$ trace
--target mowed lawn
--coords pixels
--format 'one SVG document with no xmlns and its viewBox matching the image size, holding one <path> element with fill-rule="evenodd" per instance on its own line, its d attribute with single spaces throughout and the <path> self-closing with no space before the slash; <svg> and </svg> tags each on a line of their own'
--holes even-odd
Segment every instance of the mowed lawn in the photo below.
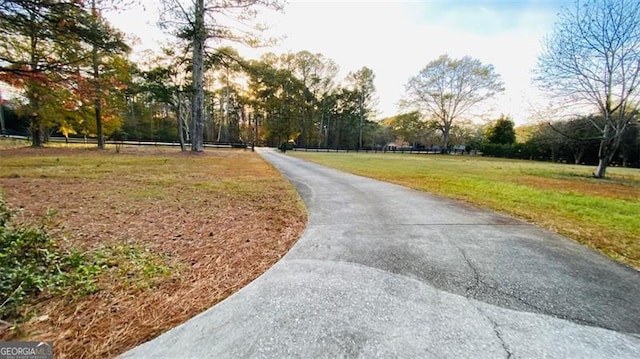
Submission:
<svg viewBox="0 0 640 359">
<path fill-rule="evenodd" d="M 510 215 L 544 227 L 601 251 L 614 259 L 640 269 L 640 169 L 610 167 L 607 172 L 607 179 L 601 180 L 590 177 L 594 167 L 527 161 L 465 156 L 401 154 L 327 153 L 296 152 L 290 151 L 290 155 L 356 174 L 402 185 L 441 196 L 463 201 Z"/>
<path fill-rule="evenodd" d="M 87 295 L 70 294 L 65 296 L 43 294 L 22 306 L 23 320 L 15 324 L 14 317 L 0 323 L 0 340 L 53 340 L 57 358 L 97 358 L 112 357 L 177 325 L 220 301 L 258 276 L 275 263 L 299 237 L 306 224 L 305 208 L 291 184 L 257 154 L 241 150 L 205 150 L 204 154 L 182 153 L 178 148 L 149 148 L 125 147 L 118 154 L 113 147 L 101 152 L 92 148 L 65 147 L 33 149 L 16 142 L 0 141 L 0 194 L 12 208 L 22 210 L 17 220 L 39 224 L 49 209 L 57 212 L 47 227 L 62 249 L 78 249 L 100 259 L 101 273 L 96 281 L 97 290 Z"/>
</svg>

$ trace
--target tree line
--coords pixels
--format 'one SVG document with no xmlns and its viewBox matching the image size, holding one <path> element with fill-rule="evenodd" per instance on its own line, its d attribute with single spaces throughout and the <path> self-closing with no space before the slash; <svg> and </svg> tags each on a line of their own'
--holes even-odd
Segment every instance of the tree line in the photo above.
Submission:
<svg viewBox="0 0 640 359">
<path fill-rule="evenodd" d="M 243 59 L 230 44 L 265 45 L 271 41 L 262 37 L 258 9 L 282 9 L 284 4 L 276 0 L 160 0 L 162 27 L 172 35 L 172 40 L 161 52 L 138 63 L 132 62 L 123 34 L 108 23 L 101 12 L 128 6 L 131 0 L 0 0 L 0 80 L 22 91 L 21 101 L 2 116 L 4 132 L 10 125 L 27 128 L 36 147 L 53 134 L 97 137 L 99 149 L 104 147 L 104 138 L 125 139 L 178 140 L 184 150 L 202 151 L 204 141 L 276 146 L 286 142 L 304 146 L 361 148 L 386 146 L 395 141 L 405 141 L 413 146 L 436 146 L 446 152 L 454 146 L 469 148 L 482 146 L 489 153 L 491 143 L 479 139 L 484 131 L 468 124 L 473 112 L 483 102 L 504 91 L 504 84 L 492 66 L 467 56 L 457 59 L 444 55 L 432 61 L 407 82 L 401 109 L 405 113 L 376 122 L 374 72 L 365 66 L 339 79 L 337 64 L 322 55 L 307 52 L 267 54 L 256 60 Z M 564 148 L 570 148 L 575 162 L 585 158 L 579 148 L 598 142 L 596 177 L 605 177 L 606 167 L 633 149 L 640 70 L 640 3 L 627 0 L 587 0 L 561 10 L 557 25 L 544 44 L 536 72 L 536 84 L 564 102 L 563 106 L 581 106 L 592 132 L 573 132 L 577 118 L 567 123 L 555 121 L 533 132 L 537 140 L 555 160 Z M 555 141 L 548 131 L 573 140 Z"/>
<path fill-rule="evenodd" d="M 179 141 L 183 144 L 201 141 L 236 143 L 254 143 L 273 146 L 290 140 L 302 145 L 357 147 L 369 143 L 374 122 L 375 92 L 373 71 L 365 67 L 351 72 L 343 79 L 338 79 L 338 66 L 331 59 L 305 51 L 283 54 L 268 53 L 257 60 L 245 60 L 230 46 L 209 47 L 202 55 L 202 78 L 193 80 L 193 56 L 194 36 L 234 38 L 235 34 L 210 27 L 211 20 L 192 21 L 192 17 L 212 12 L 218 2 L 195 1 L 193 9 L 180 12 L 172 1 L 166 1 L 164 15 L 182 21 L 175 26 L 176 40 L 141 63 L 131 62 L 122 34 L 107 23 L 96 6 L 113 7 L 116 1 L 33 1 L 2 1 L 0 30 L 7 40 L 0 46 L 1 80 L 21 90 L 23 95 L 19 102 L 5 107 L 6 131 L 28 131 L 36 147 L 52 135 L 97 137 L 101 141 L 106 138 Z M 251 6 L 266 5 L 256 1 L 240 1 L 236 3 L 220 2 L 217 12 L 248 10 Z M 251 37 L 238 38 L 239 43 L 252 41 Z"/>
</svg>

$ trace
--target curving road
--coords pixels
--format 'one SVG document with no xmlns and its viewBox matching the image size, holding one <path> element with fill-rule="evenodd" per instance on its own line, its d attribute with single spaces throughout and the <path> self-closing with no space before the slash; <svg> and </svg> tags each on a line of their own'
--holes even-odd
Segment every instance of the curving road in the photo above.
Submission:
<svg viewBox="0 0 640 359">
<path fill-rule="evenodd" d="M 303 236 L 284 258 L 262 276 L 221 303 L 155 339 L 125 353 L 122 358 L 283 358 L 456 358 L 640 358 L 640 273 L 564 238 L 512 218 L 390 184 L 355 176 L 286 156 L 269 149 L 260 149 L 261 155 L 275 166 L 296 186 L 309 210 L 309 224 Z"/>
</svg>

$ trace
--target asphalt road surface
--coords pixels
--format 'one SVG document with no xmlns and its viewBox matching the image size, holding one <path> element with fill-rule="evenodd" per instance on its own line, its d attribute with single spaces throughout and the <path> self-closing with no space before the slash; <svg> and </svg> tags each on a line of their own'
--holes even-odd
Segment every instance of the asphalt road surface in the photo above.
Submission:
<svg viewBox="0 0 640 359">
<path fill-rule="evenodd" d="M 260 149 L 262 156 L 277 168 L 295 185 L 308 208 L 309 224 L 304 234 L 287 255 L 262 276 L 221 303 L 155 339 L 125 353 L 122 358 L 594 358 L 640 358 L 640 273 L 560 236 L 509 217 L 390 184 L 355 176 L 286 156 L 269 149 Z"/>
</svg>

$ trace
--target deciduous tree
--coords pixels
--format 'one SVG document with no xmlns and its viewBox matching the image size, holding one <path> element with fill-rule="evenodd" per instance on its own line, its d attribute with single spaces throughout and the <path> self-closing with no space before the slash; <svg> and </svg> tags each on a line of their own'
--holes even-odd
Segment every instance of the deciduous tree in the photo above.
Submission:
<svg viewBox="0 0 640 359">
<path fill-rule="evenodd" d="M 122 34 L 111 27 L 102 16 L 102 11 L 111 7 L 116 7 L 125 4 L 127 0 L 90 0 L 87 6 L 91 14 L 90 22 L 83 37 L 85 42 L 91 47 L 91 72 L 94 95 L 93 104 L 95 119 L 97 142 L 98 149 L 104 149 L 103 116 L 103 107 L 105 83 L 110 80 L 104 78 L 105 57 L 126 53 L 131 49 L 124 43 Z"/>
<path fill-rule="evenodd" d="M 400 114 L 383 120 L 383 124 L 389 127 L 396 138 L 411 144 L 412 146 L 416 146 L 419 144 L 426 145 L 421 140 L 429 130 L 426 123 L 422 118 L 421 114 L 417 112 L 412 112 L 410 113 Z"/>
<path fill-rule="evenodd" d="M 361 148 L 363 144 L 363 135 L 364 125 L 370 115 L 375 113 L 376 98 L 375 93 L 376 90 L 374 85 L 375 75 L 372 70 L 364 66 L 359 71 L 352 72 L 347 75 L 347 84 L 352 90 L 358 98 L 359 119 L 358 132 L 358 148 Z"/>
<path fill-rule="evenodd" d="M 281 66 L 279 57 L 273 54 L 267 54 L 260 60 L 251 62 L 248 70 L 249 80 L 249 90 L 253 99 L 252 104 L 255 111 L 263 116 L 265 133 L 268 144 L 278 146 L 282 142 L 296 139 L 301 134 L 300 121 L 306 112 L 305 107 L 308 90 L 300 80 L 296 78 L 290 69 Z"/>
<path fill-rule="evenodd" d="M 50 98 L 46 98 L 68 78 L 77 75 L 73 65 L 83 60 L 77 34 L 78 24 L 86 19 L 80 6 L 71 1 L 17 0 L 2 0 L 0 6 L 0 79 L 22 90 L 27 102 L 22 111 L 31 119 L 32 146 L 40 146 L 45 128 L 52 124 L 44 105 L 54 103 Z"/>
<path fill-rule="evenodd" d="M 577 0 L 574 8 L 563 8 L 555 28 L 544 44 L 544 50 L 539 59 L 537 80 L 542 87 L 554 96 L 566 99 L 569 102 L 589 105 L 596 108 L 604 120 L 603 124 L 593 123 L 600 133 L 599 164 L 593 175 L 598 178 L 605 178 L 606 169 L 616 153 L 626 129 L 633 120 L 628 114 L 627 109 L 638 102 L 640 79 L 640 2 L 633 0 Z"/>
<path fill-rule="evenodd" d="M 449 145 L 450 131 L 456 120 L 468 113 L 475 106 L 492 97 L 497 93 L 504 91 L 504 87 L 499 75 L 495 73 L 493 65 L 483 65 L 479 60 L 466 56 L 460 59 L 453 59 L 446 55 L 442 55 L 437 59 L 428 63 L 418 74 L 410 79 L 406 85 L 406 95 L 402 102 L 403 107 L 419 111 L 426 117 L 435 121 L 443 136 L 443 145 L 446 150 Z"/>
<path fill-rule="evenodd" d="M 70 122 L 65 118 L 60 119 L 61 114 L 74 109 L 75 103 L 82 102 L 86 95 L 96 99 L 102 94 L 96 74 L 95 61 L 93 74 L 95 81 L 90 91 L 86 85 L 85 78 L 91 65 L 91 48 L 95 51 L 107 51 L 111 53 L 127 47 L 122 43 L 120 35 L 101 19 L 85 9 L 83 1 L 11 0 L 2 0 L 0 4 L 0 32 L 3 41 L 0 41 L 0 79 L 22 89 L 27 102 L 24 110 L 30 116 L 33 145 L 39 147 L 45 128 L 59 127 L 68 133 Z M 98 101 L 94 101 L 94 105 L 98 110 L 101 105 Z M 97 127 L 101 130 L 101 123 L 96 123 Z M 105 63 L 101 62 L 97 64 L 104 67 Z M 57 104 L 57 108 L 51 107 Z"/>
</svg>

